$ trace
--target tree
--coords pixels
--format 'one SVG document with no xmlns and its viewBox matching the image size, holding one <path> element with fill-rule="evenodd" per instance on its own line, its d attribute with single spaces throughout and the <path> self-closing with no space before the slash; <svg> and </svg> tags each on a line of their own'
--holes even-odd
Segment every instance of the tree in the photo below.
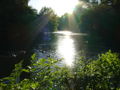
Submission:
<svg viewBox="0 0 120 90">
<path fill-rule="evenodd" d="M 28 0 L 1 0 L 0 3 L 0 35 L 0 54 L 1 54 L 0 58 L 1 62 L 0 64 L 0 68 L 3 68 L 3 70 L 0 70 L 0 76 L 2 75 L 4 76 L 9 74 L 13 68 L 13 65 L 19 61 L 19 59 L 23 59 L 24 55 L 21 55 L 17 54 L 23 50 L 26 52 L 31 46 L 31 31 L 32 31 L 30 27 L 31 27 L 31 22 L 35 19 L 37 15 L 36 10 L 35 10 L 28 6 Z M 12 53 L 13 54 L 15 53 L 17 57 L 16 58 L 12 57 Z M 28 60 L 27 62 L 29 62 Z"/>
<path fill-rule="evenodd" d="M 40 10 L 39 15 L 41 16 L 45 16 L 46 15 L 50 16 L 55 14 L 53 10 L 51 9 L 53 8 L 44 7 Z"/>
<path fill-rule="evenodd" d="M 19 49 L 25 47 L 23 46 L 27 45 L 26 41 L 29 41 L 30 37 L 29 32 L 31 31 L 27 28 L 29 28 L 30 22 L 34 20 L 36 17 L 36 11 L 30 7 L 28 5 L 28 0 L 3 0 L 1 1 L 0 2 L 0 19 L 1 17 L 0 27 L 1 33 L 0 31 L 1 38 L 5 38 L 2 40 L 2 39 L 0 40 L 3 44 L 4 43 L 1 49 L 6 49 L 15 48 Z M 19 40 L 20 39 L 22 40 Z"/>
<path fill-rule="evenodd" d="M 59 30 L 63 30 L 66 29 L 64 30 L 69 29 L 69 15 L 70 14 L 66 13 L 64 15 L 59 18 Z"/>
<path fill-rule="evenodd" d="M 84 32 L 88 33 L 89 35 L 88 40 L 90 45 L 91 42 L 92 45 L 100 43 L 100 42 L 105 44 L 108 47 L 113 48 L 111 47 L 117 48 L 120 43 L 119 44 L 120 39 L 118 39 L 119 37 L 117 33 L 119 33 L 118 28 L 119 30 L 119 22 L 120 18 L 119 17 L 119 13 L 117 12 L 116 11 L 112 6 L 102 4 L 100 5 L 93 7 L 90 8 L 85 11 L 81 16 L 79 22 L 80 20 L 79 24 L 80 22 L 79 26 L 81 31 L 82 30 Z"/>
<path fill-rule="evenodd" d="M 40 11 L 39 16 L 41 18 L 41 22 L 42 20 L 44 24 L 43 27 L 43 31 L 47 31 L 52 32 L 56 30 L 57 30 L 58 24 L 58 17 L 52 9 L 52 8 L 43 7 Z"/>
</svg>

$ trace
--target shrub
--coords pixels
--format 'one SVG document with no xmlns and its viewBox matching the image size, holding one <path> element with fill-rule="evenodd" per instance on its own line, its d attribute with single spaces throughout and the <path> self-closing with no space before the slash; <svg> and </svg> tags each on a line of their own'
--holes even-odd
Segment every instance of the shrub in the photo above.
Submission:
<svg viewBox="0 0 120 90">
<path fill-rule="evenodd" d="M 120 72 L 120 63 L 119 54 L 109 51 L 105 53 L 97 56 L 99 57 L 95 59 L 88 59 L 84 57 L 80 57 L 79 59 L 75 61 L 74 67 L 70 69 L 68 67 L 64 66 L 62 66 L 62 67 L 57 64 L 59 64 L 61 60 L 55 60 L 51 58 L 45 59 L 43 58 L 38 60 L 35 54 L 32 55 L 31 65 L 27 67 L 29 68 L 27 69 L 23 69 L 22 66 L 22 61 L 19 63 L 15 65 L 15 68 L 9 77 L 7 77 L 0 79 L 0 89 L 5 90 L 114 90 L 119 90 L 120 88 L 120 76 L 119 78 Z M 30 73 L 30 78 L 25 79 L 21 80 L 19 79 L 22 72 L 26 72 Z"/>
</svg>

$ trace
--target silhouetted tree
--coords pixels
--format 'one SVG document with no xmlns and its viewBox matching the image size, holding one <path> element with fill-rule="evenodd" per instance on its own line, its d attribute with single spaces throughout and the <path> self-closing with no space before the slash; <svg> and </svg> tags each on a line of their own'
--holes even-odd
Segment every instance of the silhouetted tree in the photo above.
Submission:
<svg viewBox="0 0 120 90">
<path fill-rule="evenodd" d="M 44 23 L 43 28 L 44 30 L 42 31 L 47 31 L 52 32 L 56 30 L 57 30 L 58 24 L 58 17 L 55 13 L 52 8 L 44 7 L 40 10 L 39 16 L 43 22 Z"/>
<path fill-rule="evenodd" d="M 120 21 L 119 15 L 116 11 L 112 6 L 106 5 L 101 4 L 101 5 L 93 7 L 89 9 L 81 16 L 80 23 L 80 29 L 83 31 L 85 31 L 90 34 L 88 35 L 91 37 L 87 38 L 91 41 L 90 42 L 96 43 L 94 42 L 99 43 L 100 41 L 105 43 L 107 46 L 116 48 L 116 46 L 117 48 L 119 44 L 120 46 L 120 43 L 117 43 L 120 41 L 119 37 L 119 33 L 120 34 L 118 30 L 119 30 L 119 19 Z"/>
<path fill-rule="evenodd" d="M 0 29 L 1 33 L 0 31 L 1 36 L 0 40 L 3 45 L 1 47 L 2 50 L 4 46 L 4 49 L 15 48 L 23 48 L 26 43 L 27 45 L 26 40 L 27 42 L 30 37 L 29 36 L 30 29 L 29 31 L 29 26 L 30 22 L 32 22 L 36 17 L 36 11 L 30 7 L 28 5 L 28 0 L 4 0 L 0 1 L 0 16 L 1 20 L 0 25 Z"/>
<path fill-rule="evenodd" d="M 9 74 L 14 66 L 14 64 L 18 62 L 25 57 L 24 56 L 22 52 L 21 55 L 19 53 L 22 51 L 26 52 L 31 45 L 31 31 L 32 33 L 31 26 L 31 22 L 36 19 L 37 14 L 35 10 L 28 6 L 28 0 L 1 0 L 0 3 L 0 63 L 0 68 L 3 70 L 0 70 L 0 76 L 4 76 Z M 27 63 L 29 62 L 28 60 Z"/>
</svg>

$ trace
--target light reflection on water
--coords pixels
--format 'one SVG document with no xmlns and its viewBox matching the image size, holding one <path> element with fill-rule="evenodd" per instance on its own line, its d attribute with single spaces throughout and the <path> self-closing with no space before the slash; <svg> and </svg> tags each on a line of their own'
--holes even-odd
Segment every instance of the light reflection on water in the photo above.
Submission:
<svg viewBox="0 0 120 90">
<path fill-rule="evenodd" d="M 70 33 L 66 33 L 66 32 L 64 33 L 63 31 L 64 36 L 58 38 L 57 47 L 57 52 L 62 58 L 63 56 L 64 61 L 63 62 L 67 65 L 71 66 L 73 63 L 75 56 L 75 51 L 74 40 L 69 36 L 71 35 L 67 35 Z M 67 34 L 65 36 L 65 33 Z"/>
<path fill-rule="evenodd" d="M 79 43 L 77 42 L 79 41 L 75 42 L 75 37 L 73 36 L 78 36 L 78 37 L 82 35 L 79 33 L 73 33 L 69 31 L 56 31 L 58 32 L 53 32 L 54 35 L 56 35 L 56 41 L 52 42 L 53 43 L 49 45 L 48 43 L 47 45 L 47 40 L 45 38 L 42 42 L 41 44 L 40 42 L 38 49 L 37 47 L 35 52 L 38 54 L 39 59 L 40 58 L 45 58 L 50 57 L 56 59 L 62 59 L 63 57 L 63 62 L 60 63 L 65 64 L 68 66 L 72 66 L 75 59 L 76 53 L 77 53 L 76 48 L 76 43 Z M 50 38 L 47 36 L 52 35 L 52 33 L 48 33 L 48 34 L 49 35 L 45 34 L 45 37 Z M 45 41 L 46 43 L 44 43 Z M 49 42 L 49 39 L 48 40 Z"/>
<path fill-rule="evenodd" d="M 57 59 L 62 59 L 63 57 L 63 62 L 60 62 L 59 65 L 61 66 L 65 64 L 69 66 L 72 66 L 75 59 L 79 59 L 79 57 L 83 56 L 87 56 L 87 58 L 90 58 L 95 56 L 99 53 L 107 51 L 106 50 L 106 49 L 104 45 L 104 43 L 98 42 L 97 40 L 97 42 L 93 44 L 91 41 L 91 44 L 89 39 L 89 43 L 87 40 L 89 36 L 87 34 L 81 33 L 75 33 L 68 31 L 58 31 L 56 32 L 52 32 L 54 33 L 48 32 L 44 34 L 43 33 L 41 34 L 44 36 L 40 37 L 40 41 L 39 39 L 38 42 L 37 46 L 34 48 L 34 52 L 37 54 L 38 58 L 46 58 L 46 59 L 50 57 L 50 58 Z"/>
</svg>

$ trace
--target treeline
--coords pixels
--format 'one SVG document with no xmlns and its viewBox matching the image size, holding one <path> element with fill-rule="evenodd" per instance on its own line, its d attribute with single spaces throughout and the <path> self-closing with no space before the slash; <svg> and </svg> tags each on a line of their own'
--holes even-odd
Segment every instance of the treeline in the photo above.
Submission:
<svg viewBox="0 0 120 90">
<path fill-rule="evenodd" d="M 90 45 L 98 44 L 101 42 L 105 44 L 105 46 L 109 48 L 109 49 L 114 48 L 117 50 L 119 48 L 120 44 L 120 35 L 119 37 L 120 31 L 120 12 L 120 1 L 118 0 L 100 0 L 101 2 L 102 3 L 98 3 L 97 0 L 91 0 L 91 2 L 88 1 L 90 0 L 82 0 L 75 8 L 75 9 L 72 15 L 66 14 L 63 15 L 60 19 L 59 27 L 57 28 L 64 29 L 71 29 L 74 33 L 74 29 L 77 29 L 75 28 L 71 28 L 70 25 L 71 27 L 70 23 L 74 21 L 71 21 L 71 17 L 72 19 L 74 18 L 75 23 L 79 29 L 77 30 L 83 33 L 87 33 L 88 34 L 88 38 L 87 39 Z M 72 27 L 74 27 L 74 24 L 72 24 Z"/>
<path fill-rule="evenodd" d="M 31 26 L 29 26 L 32 21 L 36 18 L 36 11 L 30 7 L 28 5 L 28 0 L 1 0 L 0 3 L 0 16 L 1 20 L 0 25 L 0 41 L 1 43 L 0 48 L 4 50 L 10 50 L 10 48 L 21 48 L 25 47 L 21 44 L 26 43 L 23 45 L 26 45 L 29 40 L 30 31 L 29 28 Z"/>
<path fill-rule="evenodd" d="M 29 59 L 28 59 L 31 54 L 32 47 L 34 46 L 36 38 L 38 38 L 37 36 L 41 35 L 42 38 L 42 35 L 38 33 L 43 32 L 47 32 L 56 30 L 58 24 L 57 22 L 57 18 L 58 18 L 54 11 L 51 8 L 43 7 L 39 13 L 37 13 L 37 11 L 28 5 L 29 0 L 1 0 L 0 3 L 0 78 L 3 77 L 4 77 L 10 74 L 12 69 L 14 68 L 14 64 L 18 63 L 19 61 L 24 59 L 23 66 L 24 67 L 30 63 Z M 23 76 L 25 76 L 24 74 Z"/>
<path fill-rule="evenodd" d="M 42 32 L 44 30 L 48 30 L 48 31 L 52 30 L 56 30 L 57 22 L 57 16 L 51 8 L 48 8 L 44 7 L 38 14 L 36 10 L 29 6 L 28 5 L 29 0 L 1 0 L 0 3 L 0 21 L 0 43 L 1 41 L 0 47 L 0 51 L 20 50 L 24 49 L 28 49 L 31 45 L 33 41 L 37 35 L 37 33 Z"/>
<path fill-rule="evenodd" d="M 96 4 L 92 4 L 92 7 L 87 10 L 81 17 L 81 20 L 79 26 L 80 26 L 80 30 L 84 31 L 82 32 L 87 32 L 89 35 L 89 41 L 93 43 L 94 43 L 94 41 L 98 43 L 100 42 L 98 41 L 104 42 L 106 46 L 106 47 L 110 48 L 114 48 L 118 49 L 120 44 L 120 35 L 119 37 L 120 31 L 120 26 L 119 28 L 120 24 L 119 22 L 120 20 L 120 16 L 119 18 L 120 14 L 120 4 L 119 0 L 103 0 L 100 5 Z"/>
</svg>

